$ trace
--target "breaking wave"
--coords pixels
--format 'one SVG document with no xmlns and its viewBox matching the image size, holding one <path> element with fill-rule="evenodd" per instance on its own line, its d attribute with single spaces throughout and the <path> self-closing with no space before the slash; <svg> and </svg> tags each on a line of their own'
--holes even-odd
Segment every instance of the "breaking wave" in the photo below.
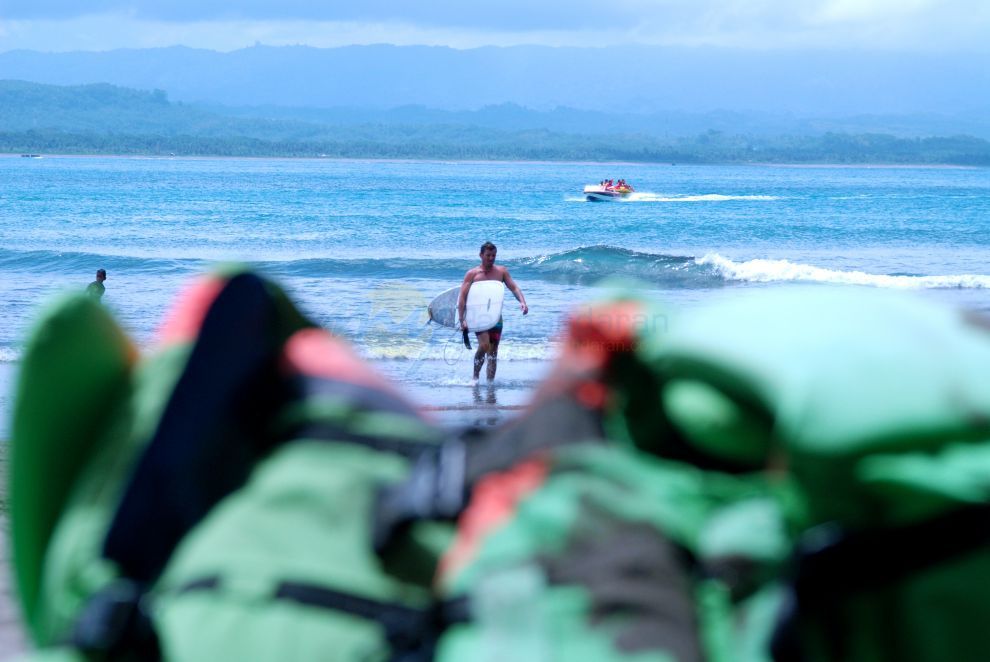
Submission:
<svg viewBox="0 0 990 662">
<path fill-rule="evenodd" d="M 608 277 L 615 276 L 639 280 L 664 289 L 690 289 L 723 287 L 744 282 L 762 283 L 796 281 L 875 286 L 889 288 L 990 288 L 990 275 L 976 274 L 930 275 L 887 274 L 835 269 L 781 259 L 758 259 L 735 261 L 714 252 L 701 256 L 645 252 L 606 245 L 593 245 L 501 262 L 520 278 L 581 285 L 593 285 Z M 308 257 L 291 260 L 255 260 L 251 263 L 275 277 L 323 278 L 434 279 L 459 282 L 466 270 L 477 263 L 475 259 L 423 258 L 335 258 Z M 19 251 L 0 248 L 0 268 L 11 271 L 47 271 L 70 274 L 87 273 L 95 263 L 115 270 L 154 275 L 200 273 L 210 268 L 211 261 L 197 258 L 164 258 L 37 250 Z"/>
<path fill-rule="evenodd" d="M 793 281 L 798 282 L 814 282 L 847 285 L 856 285 L 903 289 L 928 289 L 941 288 L 974 289 L 990 288 L 990 275 L 969 274 L 951 275 L 925 275 L 875 274 L 854 270 L 850 271 L 830 269 L 778 259 L 756 259 L 737 263 L 714 252 L 695 260 L 698 265 L 709 267 L 726 280 L 764 283 Z"/>
<path fill-rule="evenodd" d="M 580 248 L 518 260 L 515 265 L 509 265 L 522 276 L 569 283 L 588 285 L 596 283 L 607 277 L 622 277 L 635 279 L 670 288 L 718 287 L 723 279 L 711 268 L 697 264 L 692 256 L 648 253 L 610 246 L 600 245 Z"/>
</svg>

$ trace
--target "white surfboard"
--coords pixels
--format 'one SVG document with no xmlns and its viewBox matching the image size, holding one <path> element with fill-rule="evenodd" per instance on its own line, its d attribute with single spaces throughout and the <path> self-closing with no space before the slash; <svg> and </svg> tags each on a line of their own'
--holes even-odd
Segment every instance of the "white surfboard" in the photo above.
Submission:
<svg viewBox="0 0 990 662">
<path fill-rule="evenodd" d="M 500 281 L 475 281 L 468 292 L 465 315 L 469 331 L 484 331 L 493 327 L 501 317 L 504 298 L 504 284 Z M 429 316 L 432 321 L 447 327 L 458 328 L 457 302 L 460 290 L 460 285 L 440 293 L 428 306 Z"/>
</svg>

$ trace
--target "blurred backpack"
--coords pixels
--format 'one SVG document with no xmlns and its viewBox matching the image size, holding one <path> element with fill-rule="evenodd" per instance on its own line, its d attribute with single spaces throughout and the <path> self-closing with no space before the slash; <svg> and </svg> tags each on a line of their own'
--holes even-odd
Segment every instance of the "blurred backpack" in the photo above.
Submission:
<svg viewBox="0 0 990 662">
<path fill-rule="evenodd" d="M 105 310 L 82 295 L 60 299 L 42 316 L 25 350 L 13 420 L 11 475 L 12 539 L 18 594 L 33 639 L 41 648 L 62 647 L 67 656 L 149 659 L 386 659 L 430 652 L 434 614 L 429 585 L 435 561 L 449 539 L 449 527 L 410 526 L 392 559 L 378 558 L 371 549 L 374 500 L 379 486 L 402 479 L 419 453 L 440 443 L 440 433 L 342 343 L 306 320 L 275 285 L 251 273 L 235 270 L 205 278 L 184 295 L 164 329 L 162 347 L 143 361 Z"/>
<path fill-rule="evenodd" d="M 985 332 L 940 306 L 884 292 L 800 290 L 759 292 L 693 311 L 667 324 L 665 313 L 624 297 L 586 309 L 569 320 L 561 357 L 524 414 L 487 435 L 450 437 L 433 426 L 335 337 L 312 326 L 275 284 L 235 269 L 206 279 L 185 295 L 163 333 L 163 346 L 143 361 L 104 309 L 78 295 L 59 301 L 42 317 L 27 346 L 19 380 L 12 439 L 12 540 L 19 597 L 35 643 L 74 656 L 145 659 L 368 659 L 783 660 L 984 659 L 990 651 L 978 625 L 990 614 L 990 601 L 978 589 L 990 566 L 986 535 L 990 422 L 990 346 Z"/>
<path fill-rule="evenodd" d="M 468 600 L 472 619 L 450 627 L 437 648 L 441 659 L 466 659 L 479 651 L 508 650 L 512 659 L 841 660 L 990 660 L 990 641 L 981 628 L 990 616 L 990 597 L 982 588 L 990 573 L 990 336 L 958 312 L 901 294 L 878 291 L 792 289 L 751 293 L 694 310 L 671 323 L 669 334 L 644 333 L 610 359 L 602 397 L 609 448 L 562 447 L 537 461 L 495 477 L 475 492 L 441 575 L 443 593 Z"/>
</svg>

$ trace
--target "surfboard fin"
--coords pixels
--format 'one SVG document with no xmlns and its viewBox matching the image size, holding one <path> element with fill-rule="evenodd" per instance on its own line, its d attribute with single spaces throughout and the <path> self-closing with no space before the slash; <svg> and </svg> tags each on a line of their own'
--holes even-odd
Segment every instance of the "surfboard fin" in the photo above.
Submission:
<svg viewBox="0 0 990 662">
<path fill-rule="evenodd" d="M 464 344 L 467 349 L 472 349 L 471 343 L 469 337 L 469 331 L 466 329 L 462 329 L 462 336 Z"/>
</svg>

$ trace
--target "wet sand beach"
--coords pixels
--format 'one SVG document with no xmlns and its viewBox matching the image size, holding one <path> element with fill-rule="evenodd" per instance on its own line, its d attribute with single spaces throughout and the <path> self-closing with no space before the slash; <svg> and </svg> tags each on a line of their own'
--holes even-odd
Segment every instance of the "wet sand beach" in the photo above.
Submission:
<svg viewBox="0 0 990 662">
<path fill-rule="evenodd" d="M 10 563 L 9 527 L 7 490 L 8 462 L 9 419 L 13 394 L 12 390 L 16 364 L 4 361 L 0 366 L 0 528 L 3 538 L 0 548 L 0 659 L 6 659 L 26 650 L 26 639 L 13 593 L 13 580 Z"/>
<path fill-rule="evenodd" d="M 0 441 L 0 529 L 3 533 L 3 543 L 0 547 L 0 659 L 7 659 L 27 650 L 26 638 L 13 592 L 13 579 L 10 566 L 9 523 L 7 511 L 7 467 L 8 445 L 6 441 Z"/>
</svg>

